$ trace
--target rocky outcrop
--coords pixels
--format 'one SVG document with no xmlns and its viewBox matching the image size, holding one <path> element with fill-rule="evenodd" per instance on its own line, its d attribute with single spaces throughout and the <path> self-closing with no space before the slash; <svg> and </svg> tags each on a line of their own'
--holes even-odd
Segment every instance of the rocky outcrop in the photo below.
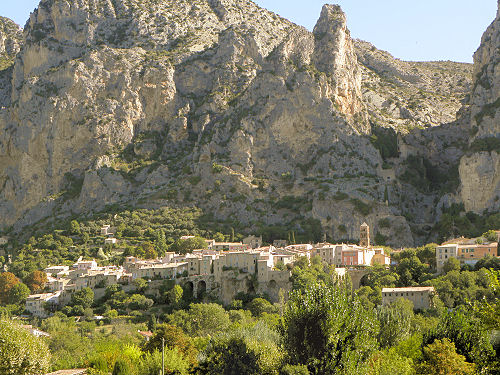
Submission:
<svg viewBox="0 0 500 375">
<path fill-rule="evenodd" d="M 500 72 L 499 68 L 500 56 L 500 1 L 499 10 L 495 19 L 483 35 L 480 46 L 474 55 L 474 83 L 470 100 L 469 119 L 467 130 L 471 136 L 469 142 L 469 149 L 460 162 L 460 172 L 461 184 L 460 195 L 466 209 L 478 213 L 485 211 L 494 211 L 500 209 L 500 167 L 498 156 L 500 152 Z"/>
<path fill-rule="evenodd" d="M 500 68 L 499 64 L 500 60 L 500 4 L 499 11 L 496 18 L 488 28 L 483 35 L 480 46 L 474 55 L 474 84 L 470 101 L 471 123 L 471 129 L 474 133 L 475 139 L 493 136 L 494 137 L 500 137 Z"/>
<path fill-rule="evenodd" d="M 456 121 L 458 112 L 464 104 L 464 99 L 470 92 L 472 85 L 472 64 L 457 63 L 449 61 L 429 62 L 408 62 L 395 58 L 387 52 L 379 50 L 371 44 L 360 40 L 355 40 L 355 48 L 358 60 L 362 64 L 363 80 L 363 96 L 369 111 L 372 122 L 393 128 L 402 134 L 407 134 L 417 129 L 425 129 Z"/>
<path fill-rule="evenodd" d="M 22 45 L 22 30 L 16 23 L 9 19 L 4 17 L 0 17 L 0 108 L 8 106 L 10 103 L 12 72 L 12 67 L 14 60 Z"/>
<path fill-rule="evenodd" d="M 4 17 L 0 17 L 0 59 L 2 58 L 10 60 L 14 58 L 19 51 L 21 47 L 22 43 L 22 31 L 20 27 L 13 21 L 9 19 Z"/>
<path fill-rule="evenodd" d="M 467 211 L 472 211 L 480 213 L 486 209 L 492 211 L 500 209 L 500 154 L 494 151 L 492 152 L 481 152 L 462 158 L 460 165 L 460 173 L 462 177 L 461 192 L 462 199 Z"/>
<path fill-rule="evenodd" d="M 47 218 L 102 210 L 109 204 L 141 206 L 183 205 L 198 204 L 217 219 L 233 218 L 252 230 L 264 225 L 284 224 L 291 229 L 325 233 L 336 239 L 355 238 L 360 224 L 365 221 L 390 245 L 411 245 L 414 241 L 408 217 L 421 226 L 433 220 L 436 195 L 419 193 L 398 181 L 400 160 L 387 173 L 386 162 L 370 140 L 371 124 L 393 128 L 405 135 L 414 127 L 425 128 L 452 121 L 470 85 L 468 64 L 401 62 L 361 41 L 353 42 L 346 25 L 346 17 L 338 6 L 325 5 L 312 33 L 246 0 L 215 0 L 179 1 L 121 0 L 99 2 L 83 0 L 77 2 L 42 0 L 26 25 L 14 65 L 4 74 L 7 89 L 0 91 L 0 229 L 13 225 L 15 230 Z M 447 131 L 457 133 L 451 126 L 405 141 L 410 150 L 425 142 L 431 160 L 442 161 Z M 463 155 L 458 149 L 446 152 L 446 163 L 454 164 Z"/>
<path fill-rule="evenodd" d="M 30 18 L 25 30 L 25 46 L 17 58 L 12 74 L 11 105 L 1 112 L 4 135 L 0 141 L 0 170 L 2 226 L 26 224 L 55 212 L 97 210 L 107 204 L 159 200 L 158 204 L 165 204 L 163 190 L 170 192 L 195 177 L 200 180 L 185 193 L 221 217 L 242 211 L 239 219 L 249 223 L 263 216 L 274 222 L 281 221 L 286 210 L 278 210 L 273 214 L 262 214 L 254 200 L 280 200 L 284 197 L 310 194 L 309 201 L 315 201 L 310 185 L 318 178 L 331 179 L 324 194 L 335 194 L 348 175 L 353 188 L 366 182 L 352 176 L 372 176 L 379 155 L 363 135 L 370 132 L 361 92 L 361 75 L 343 13 L 337 7 L 325 6 L 313 34 L 245 0 L 160 3 L 152 2 L 146 7 L 139 1 L 117 1 L 99 6 L 89 0 L 76 3 L 43 0 Z M 364 199 L 378 199 L 374 191 Z M 311 210 L 300 216 L 315 216 Z"/>
</svg>

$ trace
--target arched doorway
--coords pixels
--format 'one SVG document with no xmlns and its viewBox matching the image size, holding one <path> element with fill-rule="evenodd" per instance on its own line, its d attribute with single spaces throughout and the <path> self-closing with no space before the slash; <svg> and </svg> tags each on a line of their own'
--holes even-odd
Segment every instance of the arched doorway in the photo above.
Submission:
<svg viewBox="0 0 500 375">
<path fill-rule="evenodd" d="M 206 293 L 207 285 L 205 281 L 203 280 L 202 280 L 198 283 L 197 292 L 197 298 L 201 300 L 204 296 Z"/>
</svg>

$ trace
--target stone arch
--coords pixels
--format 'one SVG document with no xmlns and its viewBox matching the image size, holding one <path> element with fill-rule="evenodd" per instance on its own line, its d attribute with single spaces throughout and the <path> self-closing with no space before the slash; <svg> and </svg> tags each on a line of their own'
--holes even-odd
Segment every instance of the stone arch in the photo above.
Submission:
<svg viewBox="0 0 500 375">
<path fill-rule="evenodd" d="M 188 281 L 183 284 L 183 296 L 184 300 L 188 301 L 192 299 L 194 295 L 194 284 L 192 281 Z"/>
<path fill-rule="evenodd" d="M 246 281 L 247 291 L 248 294 L 256 294 L 257 283 L 257 279 L 254 277 L 248 277 Z"/>
<path fill-rule="evenodd" d="M 197 297 L 198 299 L 202 299 L 204 296 L 206 292 L 207 288 L 207 284 L 205 280 L 200 280 L 197 286 Z"/>
<path fill-rule="evenodd" d="M 273 279 L 269 281 L 269 289 L 274 290 L 278 288 L 277 282 Z"/>
</svg>

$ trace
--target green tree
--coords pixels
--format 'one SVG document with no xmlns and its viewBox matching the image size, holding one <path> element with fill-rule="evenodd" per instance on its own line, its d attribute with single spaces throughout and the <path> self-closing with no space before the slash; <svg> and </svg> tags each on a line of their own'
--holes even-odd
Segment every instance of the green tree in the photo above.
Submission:
<svg viewBox="0 0 500 375">
<path fill-rule="evenodd" d="M 77 235 L 81 233 L 80 225 L 79 224 L 76 220 L 72 220 L 70 223 L 70 227 L 69 230 L 70 234 L 75 235 Z"/>
<path fill-rule="evenodd" d="M 153 300 L 148 298 L 143 295 L 137 294 L 133 294 L 133 295 L 127 298 L 124 302 L 125 306 L 130 310 L 141 310 L 143 311 L 148 309 L 153 306 L 154 302 Z"/>
<path fill-rule="evenodd" d="M 422 275 L 426 269 L 426 265 L 422 263 L 416 255 L 415 251 L 409 254 L 409 256 L 402 251 L 402 258 L 398 264 L 395 271 L 399 274 L 400 278 L 399 282 L 401 286 L 410 286 L 415 284 L 419 282 Z"/>
<path fill-rule="evenodd" d="M 230 322 L 229 316 L 222 306 L 214 303 L 201 303 L 197 304 L 190 304 L 188 311 L 178 310 L 167 316 L 168 322 L 181 328 L 188 334 L 193 337 L 198 336 L 213 336 L 228 329 Z"/>
<path fill-rule="evenodd" d="M 293 365 L 285 364 L 281 370 L 281 374 L 284 375 L 310 375 L 310 373 L 306 365 Z"/>
<path fill-rule="evenodd" d="M 342 285 L 328 285 L 317 283 L 307 287 L 303 292 L 297 291 L 292 292 L 285 308 L 280 326 L 280 332 L 289 363 L 293 365 L 307 365 L 312 374 L 360 374 L 362 365 L 377 346 L 376 337 L 378 327 L 373 313 L 364 309 L 356 296 L 352 294 L 348 288 Z"/>
<path fill-rule="evenodd" d="M 49 368 L 50 360 L 50 352 L 43 340 L 32 335 L 29 331 L 9 320 L 0 320 L 0 374 L 23 375 L 34 375 L 45 374 Z"/>
<path fill-rule="evenodd" d="M 225 241 L 225 237 L 222 233 L 218 232 L 213 236 L 213 239 L 217 242 L 223 242 Z"/>
<path fill-rule="evenodd" d="M 261 374 L 258 362 L 258 355 L 252 350 L 248 346 L 243 338 L 232 337 L 228 340 L 221 339 L 211 343 L 205 354 L 206 358 L 194 370 L 194 375 L 233 375 L 237 374 L 252 375 L 257 375 Z"/>
<path fill-rule="evenodd" d="M 94 301 L 94 294 L 93 290 L 87 287 L 81 290 L 76 292 L 72 294 L 71 299 L 72 305 L 77 306 L 82 306 L 83 308 L 87 308 L 91 307 Z"/>
<path fill-rule="evenodd" d="M 498 236 L 496 232 L 497 231 L 491 230 L 488 231 L 482 234 L 482 238 L 483 237 L 489 241 L 492 242 L 494 242 L 498 240 Z"/>
<path fill-rule="evenodd" d="M 167 294 L 168 303 L 173 305 L 175 306 L 179 304 L 179 303 L 182 299 L 183 294 L 183 290 L 181 286 L 176 284 L 173 288 L 168 291 Z"/>
<path fill-rule="evenodd" d="M 277 313 L 277 308 L 274 306 L 268 301 L 262 298 L 255 298 L 248 304 L 248 308 L 252 313 L 252 315 L 256 317 L 260 317 L 263 313 Z"/>
<path fill-rule="evenodd" d="M 388 306 L 381 306 L 377 311 L 377 317 L 380 323 L 380 328 L 378 336 L 378 340 L 382 348 L 390 347 L 395 345 L 399 342 L 409 337 L 411 328 L 411 324 L 414 316 L 412 303 L 406 299 L 400 298 Z"/>
<path fill-rule="evenodd" d="M 154 259 L 158 258 L 158 254 L 154 247 L 152 243 L 147 242 L 147 243 L 142 244 L 137 250 L 141 255 L 144 259 Z"/>
<path fill-rule="evenodd" d="M 115 363 L 113 370 L 112 375 L 129 375 L 131 374 L 131 370 L 130 366 L 128 362 L 122 359 L 118 359 Z"/>
<path fill-rule="evenodd" d="M 83 232 L 81 236 L 81 237 L 83 244 L 87 244 L 90 239 L 90 235 L 86 232 Z"/>
<path fill-rule="evenodd" d="M 443 271 L 444 273 L 448 273 L 451 271 L 459 271 L 460 269 L 460 261 L 457 259 L 453 257 L 452 257 L 447 260 L 446 261 L 443 266 Z"/>
<path fill-rule="evenodd" d="M 480 300 L 475 302 L 473 308 L 476 315 L 483 323 L 487 329 L 496 330 L 500 330 L 500 271 L 489 270 L 487 272 L 490 277 L 489 288 L 493 291 L 495 295 L 494 302 L 490 302 L 485 299 Z"/>
<path fill-rule="evenodd" d="M 399 354 L 395 348 L 390 348 L 389 350 L 383 351 L 378 351 L 373 353 L 368 362 L 366 371 L 366 375 L 415 375 L 414 367 L 412 359 Z"/>
<path fill-rule="evenodd" d="M 445 337 L 442 341 L 437 339 L 431 344 L 427 346 L 423 349 L 423 361 L 417 368 L 417 375 L 469 375 L 476 374 L 474 364 L 466 362 L 465 357 L 456 353 L 455 345 L 446 338 Z"/>
<path fill-rule="evenodd" d="M 449 339 L 455 346 L 458 354 L 465 356 L 466 360 L 474 363 L 481 369 L 488 369 L 493 360 L 495 353 L 489 339 L 489 334 L 480 320 L 477 319 L 472 312 L 463 308 L 461 308 L 447 313 L 442 316 L 436 328 L 424 335 L 423 346 L 431 345 L 436 340 Z"/>
<path fill-rule="evenodd" d="M 163 338 L 165 341 L 165 347 L 169 349 L 176 349 L 187 360 L 192 364 L 196 363 L 197 350 L 192 339 L 183 332 L 183 330 L 175 326 L 167 324 L 158 324 L 155 332 L 151 339 L 145 344 L 144 351 L 153 352 L 156 350 L 161 350 Z"/>
<path fill-rule="evenodd" d="M 30 294 L 30 289 L 23 283 L 18 283 L 11 288 L 9 292 L 9 303 L 12 304 L 24 304 L 26 300 L 26 299 Z"/>
<path fill-rule="evenodd" d="M 147 289 L 149 285 L 148 281 L 142 278 L 138 278 L 133 281 L 133 283 L 134 285 L 139 292 L 143 292 Z"/>
<path fill-rule="evenodd" d="M 164 230 L 160 229 L 159 229 L 155 231 L 155 248 L 158 254 L 164 255 L 168 248 L 166 240 L 166 238 Z"/>
<path fill-rule="evenodd" d="M 106 286 L 104 298 L 107 299 L 111 298 L 114 294 L 122 290 L 122 287 L 118 284 L 113 284 Z"/>
<path fill-rule="evenodd" d="M 165 375 L 188 375 L 189 371 L 189 364 L 178 351 L 177 349 L 167 349 L 165 351 Z M 138 375 L 155 375 L 160 372 L 162 361 L 162 355 L 160 351 L 156 350 L 152 352 L 146 352 L 142 358 Z"/>
<path fill-rule="evenodd" d="M 192 237 L 194 238 L 190 238 L 183 240 L 179 239 L 172 244 L 171 249 L 173 251 L 180 252 L 178 253 L 185 254 L 192 251 L 193 250 L 201 249 L 205 249 L 207 246 L 206 240 L 200 237 Z"/>
</svg>

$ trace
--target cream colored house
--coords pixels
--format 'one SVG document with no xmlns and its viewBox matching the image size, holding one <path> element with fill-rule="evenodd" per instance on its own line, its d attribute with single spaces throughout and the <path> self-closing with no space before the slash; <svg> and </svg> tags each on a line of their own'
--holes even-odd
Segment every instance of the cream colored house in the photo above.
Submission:
<svg viewBox="0 0 500 375">
<path fill-rule="evenodd" d="M 388 305 L 395 301 L 399 298 L 404 298 L 413 302 L 414 309 L 421 309 L 419 310 L 427 309 L 433 307 L 433 298 L 435 294 L 435 290 L 434 287 L 406 287 L 402 288 L 382 288 L 382 305 Z"/>
<path fill-rule="evenodd" d="M 131 270 L 133 280 L 140 278 L 146 278 L 153 279 L 157 278 L 166 279 L 175 279 L 179 275 L 183 274 L 186 270 L 188 273 L 188 261 L 183 263 L 157 264 L 148 265 L 137 268 Z"/>
<path fill-rule="evenodd" d="M 45 318 L 49 315 L 44 307 L 46 303 L 57 305 L 59 302 L 59 297 L 61 292 L 57 291 L 59 292 L 50 293 L 36 294 L 28 296 L 25 305 L 26 310 L 30 312 L 34 316 Z"/>
</svg>

